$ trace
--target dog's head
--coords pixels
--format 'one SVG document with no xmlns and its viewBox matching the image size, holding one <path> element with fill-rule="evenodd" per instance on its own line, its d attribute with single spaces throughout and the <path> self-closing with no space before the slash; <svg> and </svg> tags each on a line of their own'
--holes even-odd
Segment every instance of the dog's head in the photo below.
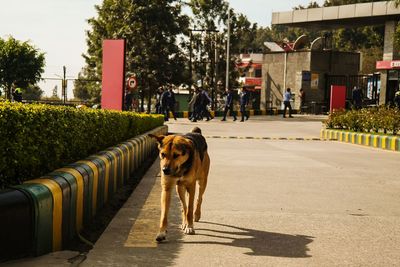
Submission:
<svg viewBox="0 0 400 267">
<path fill-rule="evenodd" d="M 150 134 L 149 136 L 156 139 L 158 143 L 159 154 L 161 161 L 161 169 L 164 175 L 171 176 L 181 177 L 187 170 L 186 166 L 188 162 L 193 154 L 193 143 L 189 140 L 181 136 L 173 135 L 163 136 L 165 135 L 158 135 L 158 136 Z"/>
</svg>

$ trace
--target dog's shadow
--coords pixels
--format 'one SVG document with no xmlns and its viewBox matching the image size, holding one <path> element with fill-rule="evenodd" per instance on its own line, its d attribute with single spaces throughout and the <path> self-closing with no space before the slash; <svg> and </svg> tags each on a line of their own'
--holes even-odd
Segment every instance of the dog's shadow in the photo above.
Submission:
<svg viewBox="0 0 400 267">
<path fill-rule="evenodd" d="M 312 257 L 306 253 L 309 251 L 307 245 L 312 242 L 314 237 L 302 235 L 294 235 L 262 231 L 238 227 L 224 224 L 202 221 L 197 224 L 196 235 L 210 237 L 214 239 L 224 239 L 224 241 L 186 241 L 183 243 L 196 244 L 215 244 L 227 246 L 246 248 L 252 250 L 249 252 L 244 253 L 253 256 L 271 256 L 278 257 L 301 258 Z M 216 228 L 223 229 L 221 230 L 216 230 Z M 226 230 L 223 228 L 230 228 Z"/>
</svg>

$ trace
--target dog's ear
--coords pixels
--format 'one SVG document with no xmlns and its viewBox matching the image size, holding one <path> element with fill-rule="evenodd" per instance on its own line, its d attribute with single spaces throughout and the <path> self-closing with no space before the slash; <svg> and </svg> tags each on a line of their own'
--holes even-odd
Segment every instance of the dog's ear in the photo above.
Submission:
<svg viewBox="0 0 400 267">
<path fill-rule="evenodd" d="M 154 138 L 155 138 L 160 145 L 161 145 L 163 140 L 165 137 L 164 135 L 158 135 L 148 134 L 149 137 Z"/>
</svg>

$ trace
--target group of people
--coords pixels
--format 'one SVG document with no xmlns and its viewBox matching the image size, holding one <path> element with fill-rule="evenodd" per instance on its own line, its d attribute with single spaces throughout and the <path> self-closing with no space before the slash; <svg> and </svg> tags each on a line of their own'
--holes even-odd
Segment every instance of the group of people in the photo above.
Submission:
<svg viewBox="0 0 400 267">
<path fill-rule="evenodd" d="M 239 101 L 240 105 L 241 119 L 240 121 L 243 122 L 246 120 L 248 120 L 250 116 L 246 108 L 248 105 L 250 101 L 250 95 L 249 91 L 245 88 L 241 88 L 239 92 Z M 225 96 L 225 100 L 224 113 L 223 117 L 221 121 L 226 121 L 226 119 L 228 112 L 228 110 L 233 118 L 233 122 L 234 121 L 238 120 L 234 111 L 234 93 L 232 89 L 226 89 Z"/>
<path fill-rule="evenodd" d="M 189 103 L 189 108 L 191 112 L 191 114 L 189 118 L 192 122 L 197 122 L 195 121 L 201 120 L 205 117 L 207 121 L 214 119 L 209 111 L 208 106 L 212 104 L 212 100 L 205 89 L 200 87 L 197 87 Z"/>
<path fill-rule="evenodd" d="M 167 87 L 168 88 L 161 87 L 157 90 L 156 101 L 156 113 L 159 114 L 163 114 L 164 116 L 164 120 L 167 121 L 169 120 L 169 115 L 170 111 L 173 114 L 174 120 L 177 120 L 175 110 L 176 101 L 175 94 L 173 91 L 171 86 Z"/>
</svg>

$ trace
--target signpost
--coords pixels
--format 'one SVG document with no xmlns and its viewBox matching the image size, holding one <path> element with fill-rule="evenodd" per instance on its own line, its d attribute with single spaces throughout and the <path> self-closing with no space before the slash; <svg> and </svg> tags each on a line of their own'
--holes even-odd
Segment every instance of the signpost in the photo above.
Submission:
<svg viewBox="0 0 400 267">
<path fill-rule="evenodd" d="M 137 87 L 137 81 L 136 76 L 130 76 L 127 80 L 127 86 L 130 91 L 132 91 L 136 89 Z"/>
</svg>

